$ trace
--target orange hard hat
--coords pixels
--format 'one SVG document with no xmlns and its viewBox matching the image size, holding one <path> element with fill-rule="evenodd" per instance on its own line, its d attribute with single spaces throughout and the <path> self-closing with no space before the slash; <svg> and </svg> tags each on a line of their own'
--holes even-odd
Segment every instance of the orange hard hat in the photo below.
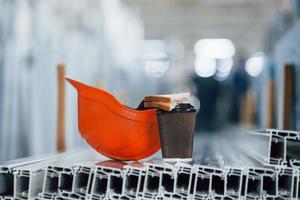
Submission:
<svg viewBox="0 0 300 200">
<path fill-rule="evenodd" d="M 65 79 L 77 89 L 78 95 L 78 118 L 79 130 L 82 136 L 87 142 L 90 145 L 99 152 L 104 155 L 111 158 L 121 160 L 137 160 L 142 159 L 155 153 L 160 149 L 160 142 L 159 135 L 156 112 L 154 109 L 142 110 L 137 110 L 131 109 L 121 104 L 114 96 L 107 92 L 96 88 L 91 87 L 77 81 L 67 78 Z"/>
</svg>

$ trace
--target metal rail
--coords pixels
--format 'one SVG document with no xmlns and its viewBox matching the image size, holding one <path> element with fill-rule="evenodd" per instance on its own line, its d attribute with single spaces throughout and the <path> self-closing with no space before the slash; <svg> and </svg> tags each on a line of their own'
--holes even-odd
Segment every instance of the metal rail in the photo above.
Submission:
<svg viewBox="0 0 300 200">
<path fill-rule="evenodd" d="M 43 161 L 51 158 L 51 156 L 47 155 L 43 155 L 45 156 L 35 157 L 31 157 L 23 159 L 19 159 L 6 162 L 0 164 L 0 199 L 13 199 L 15 183 L 14 172 L 17 168 L 31 164 L 41 162 Z"/>
<path fill-rule="evenodd" d="M 300 167 L 300 148 L 299 150 L 300 142 L 300 132 L 284 130 L 270 129 L 266 129 L 264 130 L 251 131 L 245 130 L 241 132 L 246 133 L 240 135 L 243 136 L 238 138 L 245 138 L 239 144 L 239 146 L 246 150 L 250 152 L 253 157 L 261 162 L 263 165 L 268 166 L 276 167 L 277 166 L 285 166 Z"/>
<path fill-rule="evenodd" d="M 46 166 L 44 176 L 43 183 L 43 187 L 41 192 L 38 196 L 42 199 L 56 199 L 59 197 L 65 199 L 84 199 L 85 197 L 78 188 L 79 187 L 83 186 L 84 183 L 80 182 L 84 180 L 84 173 L 81 173 L 80 169 L 84 168 L 88 168 L 89 162 L 93 163 L 93 159 L 95 164 L 97 160 L 105 159 L 105 157 L 98 155 L 93 152 L 88 150 L 83 150 L 85 151 L 80 151 L 67 154 L 61 157 L 57 158 L 51 163 Z"/>
<path fill-rule="evenodd" d="M 9 199 L 67 199 L 74 200 L 123 199 L 213 199 L 295 199 L 299 199 L 300 177 L 298 150 L 300 146 L 297 132 L 274 130 L 267 130 L 256 132 L 243 130 L 238 133 L 227 130 L 228 134 L 211 136 L 199 135 L 196 139 L 193 162 L 185 163 L 166 163 L 157 155 L 151 158 L 137 162 L 124 162 L 108 160 L 102 156 L 98 156 L 93 153 L 81 151 L 36 159 L 19 160 L 0 164 L 0 200 Z"/>
<path fill-rule="evenodd" d="M 147 170 L 146 166 L 141 163 L 137 162 L 134 162 L 124 166 L 124 179 L 123 177 L 124 182 L 123 187 L 124 185 L 124 191 L 123 195 L 125 198 L 132 199 L 137 199 L 143 195 L 143 190 L 145 182 L 146 170 Z"/>
</svg>

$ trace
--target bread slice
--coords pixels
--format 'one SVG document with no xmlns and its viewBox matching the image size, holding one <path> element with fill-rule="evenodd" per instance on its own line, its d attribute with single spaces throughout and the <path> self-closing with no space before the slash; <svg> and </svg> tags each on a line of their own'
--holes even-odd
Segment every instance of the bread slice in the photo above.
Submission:
<svg viewBox="0 0 300 200">
<path fill-rule="evenodd" d="M 170 111 L 174 108 L 176 107 L 177 103 L 173 102 L 168 103 L 164 102 L 144 102 L 144 107 L 149 108 L 159 108 L 166 111 Z"/>
<path fill-rule="evenodd" d="M 163 102 L 168 103 L 173 102 L 182 103 L 186 103 L 190 101 L 190 92 L 188 92 L 186 93 L 169 94 L 163 95 L 158 95 L 148 96 L 144 97 L 144 101 L 147 102 Z"/>
<path fill-rule="evenodd" d="M 176 107 L 176 105 L 180 104 L 181 103 L 190 103 L 190 93 L 180 93 L 176 94 L 160 95 L 149 96 L 146 96 L 144 99 L 144 107 L 149 108 L 159 108 L 166 111 L 170 111 Z"/>
</svg>

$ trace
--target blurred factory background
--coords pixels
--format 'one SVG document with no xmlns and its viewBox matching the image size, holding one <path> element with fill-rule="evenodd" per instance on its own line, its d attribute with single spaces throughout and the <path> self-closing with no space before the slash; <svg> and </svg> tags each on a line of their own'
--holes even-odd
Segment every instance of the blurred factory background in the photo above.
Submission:
<svg viewBox="0 0 300 200">
<path fill-rule="evenodd" d="M 30 0 L 0 0 L 0 161 L 25 156 L 56 152 L 57 102 L 57 63 L 66 64 L 66 76 L 73 78 L 109 91 L 125 104 L 136 108 L 145 95 L 192 91 L 193 103 L 198 110 L 197 119 L 197 132 L 214 131 L 233 124 L 238 126 L 276 128 L 300 130 L 300 89 L 299 85 L 300 73 L 300 1 L 296 0 L 161 0 L 83 0 L 48 1 Z M 67 149 L 75 149 L 84 144 L 78 133 L 77 122 L 77 106 L 76 91 L 66 83 L 66 116 L 65 125 Z"/>
</svg>

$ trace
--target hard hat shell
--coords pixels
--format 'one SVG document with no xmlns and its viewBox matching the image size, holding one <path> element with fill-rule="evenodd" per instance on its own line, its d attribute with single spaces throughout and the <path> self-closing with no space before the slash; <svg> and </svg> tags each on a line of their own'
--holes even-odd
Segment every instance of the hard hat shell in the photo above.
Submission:
<svg viewBox="0 0 300 200">
<path fill-rule="evenodd" d="M 66 78 L 71 85 L 77 89 L 78 95 L 78 120 L 79 130 L 82 136 L 87 142 L 91 146 L 100 153 L 108 157 L 119 160 L 137 160 L 142 159 L 155 153 L 160 149 L 160 144 L 158 126 L 156 112 L 154 109 L 142 110 L 135 110 L 122 105 L 113 95 L 103 90 L 92 87 L 71 79 Z"/>
</svg>

